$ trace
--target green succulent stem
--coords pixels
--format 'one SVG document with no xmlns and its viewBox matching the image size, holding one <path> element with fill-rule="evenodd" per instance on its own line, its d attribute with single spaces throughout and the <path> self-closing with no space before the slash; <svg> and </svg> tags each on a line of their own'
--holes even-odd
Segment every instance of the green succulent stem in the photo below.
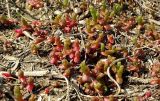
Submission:
<svg viewBox="0 0 160 101">
<path fill-rule="evenodd" d="M 95 8 L 93 7 L 95 6 L 90 5 L 89 8 L 89 10 L 94 21 L 96 21 L 99 15 Z"/>
<path fill-rule="evenodd" d="M 104 51 L 105 49 L 105 44 L 103 43 L 101 43 L 101 51 Z"/>
<path fill-rule="evenodd" d="M 63 3 L 64 8 L 65 7 L 69 6 L 69 1 L 71 0 L 63 0 L 62 5 Z"/>
<path fill-rule="evenodd" d="M 113 10 L 115 14 L 119 14 L 123 7 L 123 5 L 121 4 L 116 3 L 115 5 L 114 3 Z"/>
<path fill-rule="evenodd" d="M 85 74 L 88 74 L 90 70 L 89 71 L 89 67 L 86 65 L 85 61 L 82 61 L 80 64 L 80 71 Z"/>
<path fill-rule="evenodd" d="M 24 26 L 28 25 L 27 21 L 23 18 L 21 18 L 21 22 L 23 26 Z"/>
<path fill-rule="evenodd" d="M 103 0 L 102 3 L 102 10 L 105 10 L 107 8 L 106 1 L 107 0 Z"/>
<path fill-rule="evenodd" d="M 136 19 L 136 20 L 138 24 L 139 25 L 143 24 L 143 17 L 142 16 L 138 16 Z"/>
<path fill-rule="evenodd" d="M 94 88 L 97 89 L 101 89 L 102 88 L 102 84 L 100 82 L 96 82 L 94 85 Z"/>
<path fill-rule="evenodd" d="M 22 94 L 20 91 L 20 87 L 19 86 L 15 86 L 14 89 L 14 94 L 16 101 L 23 101 Z"/>
<path fill-rule="evenodd" d="M 120 66 L 119 67 L 119 68 L 117 72 L 117 76 L 121 78 L 122 78 L 122 75 L 124 70 L 124 66 L 122 65 Z"/>
<path fill-rule="evenodd" d="M 64 42 L 64 48 L 66 49 L 70 49 L 71 44 L 71 40 L 68 38 L 66 38 Z"/>
</svg>

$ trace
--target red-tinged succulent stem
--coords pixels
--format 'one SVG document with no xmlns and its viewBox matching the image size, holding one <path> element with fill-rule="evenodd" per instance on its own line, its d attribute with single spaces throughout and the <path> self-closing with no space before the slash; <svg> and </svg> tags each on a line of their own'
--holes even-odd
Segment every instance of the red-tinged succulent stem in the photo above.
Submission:
<svg viewBox="0 0 160 101">
<path fill-rule="evenodd" d="M 30 77 L 27 82 L 27 86 L 26 87 L 27 91 L 32 92 L 33 89 L 35 85 L 34 84 L 34 79 Z"/>
<path fill-rule="evenodd" d="M 24 72 L 21 70 L 19 70 L 18 73 L 18 77 L 21 83 L 25 86 L 27 84 L 27 80 L 25 76 L 24 77 Z"/>
<path fill-rule="evenodd" d="M 102 78 L 106 75 L 103 73 L 99 72 L 96 78 L 98 80 L 102 80 Z"/>
<path fill-rule="evenodd" d="M 92 42 L 90 47 L 95 50 L 99 48 L 100 46 L 100 45 L 99 41 L 96 40 L 92 41 Z"/>
<path fill-rule="evenodd" d="M 90 53 L 91 49 L 90 45 L 92 45 L 90 43 L 86 43 L 85 46 L 85 51 L 87 54 Z"/>
<path fill-rule="evenodd" d="M 55 45 L 60 46 L 61 46 L 61 41 L 59 36 L 55 36 Z"/>
<path fill-rule="evenodd" d="M 64 27 L 64 32 L 69 34 L 71 32 L 72 28 L 70 27 Z"/>
<path fill-rule="evenodd" d="M 116 52 L 113 50 L 106 50 L 103 52 L 101 52 L 102 55 L 107 56 L 112 54 Z"/>
<path fill-rule="evenodd" d="M 50 43 L 54 43 L 55 41 L 55 40 L 54 36 L 51 36 L 47 38 L 47 42 Z"/>
<path fill-rule="evenodd" d="M 43 7 L 44 6 L 44 2 L 41 0 L 27 0 L 27 2 L 31 8 L 38 9 Z"/>
<path fill-rule="evenodd" d="M 44 38 L 37 38 L 36 40 L 35 38 L 34 44 L 38 44 L 44 41 L 46 39 Z"/>
<path fill-rule="evenodd" d="M 74 57 L 73 61 L 76 63 L 79 63 L 80 61 L 80 55 L 81 55 L 79 51 L 76 51 Z"/>
<path fill-rule="evenodd" d="M 114 44 L 114 39 L 113 35 L 108 35 L 107 38 L 109 43 Z"/>
<path fill-rule="evenodd" d="M 50 92 L 50 88 L 48 87 L 46 88 L 45 89 L 45 94 L 49 94 Z"/>
<path fill-rule="evenodd" d="M 112 30 L 112 27 L 109 25 L 104 25 L 103 28 L 104 26 L 104 30 L 108 31 Z"/>
<path fill-rule="evenodd" d="M 72 46 L 74 51 L 80 51 L 80 44 L 78 39 L 77 39 L 73 42 Z"/>
<path fill-rule="evenodd" d="M 99 42 L 101 42 L 103 40 L 104 34 L 102 33 L 101 32 L 96 40 Z"/>
<path fill-rule="evenodd" d="M 41 22 L 37 20 L 33 21 L 32 22 L 32 26 L 35 27 L 41 27 L 42 26 L 42 22 Z"/>
<path fill-rule="evenodd" d="M 20 28 L 21 29 L 16 29 L 15 32 L 15 34 L 16 32 L 15 37 L 18 38 L 22 36 L 24 36 L 23 30 Z"/>
<path fill-rule="evenodd" d="M 65 70 L 63 74 L 66 78 L 70 78 L 71 76 L 71 69 L 69 68 Z"/>
<path fill-rule="evenodd" d="M 151 85 L 156 85 L 156 84 L 160 85 L 160 78 L 156 77 L 154 77 L 150 82 Z"/>
<path fill-rule="evenodd" d="M 7 79 L 12 78 L 12 75 L 9 73 L 2 73 L 2 76 Z"/>
<path fill-rule="evenodd" d="M 82 81 L 83 83 L 90 82 L 91 82 L 91 76 L 87 75 L 83 73 L 82 76 Z"/>
<path fill-rule="evenodd" d="M 95 69 L 99 72 L 103 72 L 104 70 L 104 62 L 100 60 L 101 61 L 98 61 L 95 67 Z"/>
<path fill-rule="evenodd" d="M 59 59 L 58 60 L 58 56 L 55 55 L 51 57 L 50 63 L 53 64 L 57 64 Z"/>
</svg>

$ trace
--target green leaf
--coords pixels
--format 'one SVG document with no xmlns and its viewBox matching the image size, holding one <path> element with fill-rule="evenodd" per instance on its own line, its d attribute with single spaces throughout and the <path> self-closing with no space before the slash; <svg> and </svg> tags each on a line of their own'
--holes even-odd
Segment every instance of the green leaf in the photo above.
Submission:
<svg viewBox="0 0 160 101">
<path fill-rule="evenodd" d="M 119 69 L 121 65 L 121 62 L 117 62 L 117 68 Z"/>
<path fill-rule="evenodd" d="M 20 99 L 22 96 L 21 92 L 20 91 L 20 87 L 18 86 L 14 86 L 14 95 L 16 99 Z"/>
<path fill-rule="evenodd" d="M 69 0 L 63 0 L 63 6 L 67 7 L 69 4 Z"/>
<path fill-rule="evenodd" d="M 124 67 L 125 66 L 121 65 L 118 70 L 117 73 L 118 76 L 121 77 L 122 77 L 123 71 L 124 71 Z"/>
<path fill-rule="evenodd" d="M 70 38 L 66 38 L 64 42 L 64 48 L 66 49 L 70 49 L 71 42 Z"/>
<path fill-rule="evenodd" d="M 99 15 L 95 8 L 91 5 L 89 6 L 89 10 L 93 19 L 93 20 L 97 20 L 98 15 Z"/>
<path fill-rule="evenodd" d="M 143 23 L 143 17 L 142 16 L 138 16 L 136 19 L 136 20 L 139 25 Z"/>
<path fill-rule="evenodd" d="M 108 87 L 106 86 L 104 86 L 104 90 L 106 94 L 108 91 Z"/>
<path fill-rule="evenodd" d="M 99 82 L 96 82 L 94 85 L 95 90 L 96 89 L 100 89 L 102 86 L 103 85 Z"/>
<path fill-rule="evenodd" d="M 85 61 L 82 61 L 80 64 L 80 71 L 83 73 L 87 73 L 89 70 L 88 66 L 86 65 Z"/>
<path fill-rule="evenodd" d="M 21 18 L 21 22 L 23 26 L 28 25 L 27 21 L 23 18 Z"/>
<path fill-rule="evenodd" d="M 118 3 L 114 4 L 113 9 L 115 13 L 115 14 L 119 14 L 122 9 L 123 5 L 117 4 Z"/>
<path fill-rule="evenodd" d="M 115 16 L 115 12 L 113 11 L 112 11 L 109 16 L 111 17 Z"/>
<path fill-rule="evenodd" d="M 6 22 L 7 18 L 5 15 L 1 15 L 0 18 L 0 23 L 2 23 Z"/>
<path fill-rule="evenodd" d="M 106 4 L 106 0 L 103 0 L 102 3 L 102 9 L 105 10 L 107 6 Z"/>
<path fill-rule="evenodd" d="M 103 43 L 101 43 L 101 51 L 104 51 L 105 49 L 105 44 Z"/>
</svg>

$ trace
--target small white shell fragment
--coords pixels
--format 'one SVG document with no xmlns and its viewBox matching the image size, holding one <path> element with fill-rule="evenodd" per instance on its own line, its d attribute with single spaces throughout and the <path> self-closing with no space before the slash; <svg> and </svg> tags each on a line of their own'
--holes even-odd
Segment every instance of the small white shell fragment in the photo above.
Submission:
<svg viewBox="0 0 160 101">
<path fill-rule="evenodd" d="M 57 9 L 54 13 L 55 15 L 59 15 L 63 13 L 62 12 L 58 10 Z"/>
<path fill-rule="evenodd" d="M 79 24 L 85 25 L 85 20 L 81 20 L 80 19 Z"/>
<path fill-rule="evenodd" d="M 28 37 L 34 40 L 35 38 L 32 36 L 30 35 L 32 34 L 26 31 L 23 31 L 23 34 Z"/>
<path fill-rule="evenodd" d="M 74 7 L 74 12 L 77 14 L 81 12 L 81 9 L 77 7 L 75 9 Z"/>
<path fill-rule="evenodd" d="M 42 97 L 40 96 L 39 96 L 37 101 L 42 101 Z"/>
<path fill-rule="evenodd" d="M 5 55 L 7 56 L 2 57 L 5 58 L 7 60 L 11 61 L 15 61 L 19 59 L 13 56 Z"/>
</svg>

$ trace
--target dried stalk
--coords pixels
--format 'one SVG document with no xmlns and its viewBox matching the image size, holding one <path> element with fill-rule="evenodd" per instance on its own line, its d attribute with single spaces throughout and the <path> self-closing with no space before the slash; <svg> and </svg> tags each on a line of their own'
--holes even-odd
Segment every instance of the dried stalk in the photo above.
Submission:
<svg viewBox="0 0 160 101">
<path fill-rule="evenodd" d="M 47 76 L 49 74 L 54 75 L 58 76 L 56 75 L 60 75 L 54 71 L 51 72 L 47 70 L 44 71 L 24 71 L 24 76 L 34 76 L 38 77 Z M 0 71 L 0 76 L 1 78 L 3 73 L 9 73 L 5 71 Z M 18 76 L 18 72 L 16 72 L 15 75 Z"/>
<path fill-rule="evenodd" d="M 8 18 L 11 18 L 10 9 L 9 3 L 8 0 L 6 0 L 6 5 L 8 16 Z"/>
<path fill-rule="evenodd" d="M 110 72 L 110 68 L 116 63 L 125 59 L 126 58 L 120 58 L 116 60 L 111 63 L 110 65 L 107 69 L 107 73 L 106 73 L 111 80 L 112 81 L 116 84 L 117 88 L 118 88 L 116 93 L 115 96 L 119 95 L 120 91 L 121 93 L 121 88 L 117 81 L 111 76 Z"/>
<path fill-rule="evenodd" d="M 134 77 L 128 76 L 128 78 L 129 82 L 140 83 L 146 84 L 150 83 L 151 79 L 146 79 Z"/>
<path fill-rule="evenodd" d="M 154 23 L 160 26 L 160 21 L 157 21 L 153 19 L 149 19 L 149 23 L 150 22 Z"/>
</svg>

